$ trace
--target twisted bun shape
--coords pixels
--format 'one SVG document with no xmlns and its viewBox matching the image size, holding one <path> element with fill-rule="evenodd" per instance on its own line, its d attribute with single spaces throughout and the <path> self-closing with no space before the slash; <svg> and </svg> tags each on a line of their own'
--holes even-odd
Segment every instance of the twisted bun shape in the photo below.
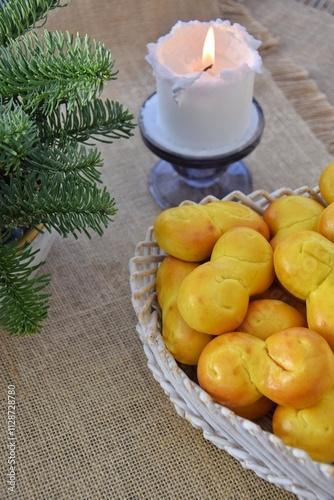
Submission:
<svg viewBox="0 0 334 500">
<path fill-rule="evenodd" d="M 283 287 L 295 296 L 305 301 L 308 327 L 322 335 L 334 351 L 334 244 L 322 235 L 314 231 L 305 230 L 295 232 L 288 235 L 278 244 L 274 252 L 274 266 L 276 275 Z"/>
<path fill-rule="evenodd" d="M 226 406 L 242 416 L 247 409 L 252 408 L 253 412 L 246 418 L 257 418 L 270 409 L 270 402 L 288 410 L 279 410 L 276 417 L 276 427 L 282 435 L 287 432 L 288 423 L 285 427 L 283 415 L 288 414 L 291 420 L 301 409 L 307 415 L 315 405 L 327 405 L 326 400 L 330 401 L 328 409 L 333 407 L 333 396 L 328 397 L 328 393 L 334 384 L 334 354 L 322 336 L 304 327 L 293 327 L 271 334 L 265 341 L 246 333 L 234 331 L 216 337 L 205 346 L 200 355 L 197 367 L 198 384 L 217 402 Z M 323 429 L 329 429 L 334 432 L 333 414 L 328 411 L 323 416 L 321 423 Z M 293 435 L 294 430 L 292 426 L 289 432 Z"/>
<path fill-rule="evenodd" d="M 261 216 L 251 208 L 235 201 L 219 201 L 201 205 L 184 205 L 162 211 L 154 221 L 154 236 L 159 246 L 168 254 L 182 260 L 193 262 L 201 262 L 209 259 L 213 248 L 220 236 L 233 227 L 244 226 L 252 228 L 260 233 L 268 240 L 270 236 L 269 228 Z"/>
<path fill-rule="evenodd" d="M 184 278 L 180 286 L 177 301 L 178 307 L 182 317 L 193 329 L 214 335 L 218 335 L 235 330 L 242 322 L 247 312 L 250 296 L 263 292 L 270 286 L 274 279 L 273 256 L 272 248 L 263 235 L 251 228 L 245 227 L 235 227 L 225 232 L 217 242 L 213 249 L 211 260 L 198 266 Z"/>
<path fill-rule="evenodd" d="M 162 332 L 165 344 L 168 349 L 178 362 L 188 365 L 196 365 L 200 354 L 203 348 L 213 337 L 206 334 L 195 330 L 186 323 L 181 316 L 177 304 L 177 295 L 181 283 L 186 276 L 200 264 L 196 263 L 186 262 L 167 255 L 157 270 L 156 290 L 158 302 L 162 311 Z"/>
</svg>

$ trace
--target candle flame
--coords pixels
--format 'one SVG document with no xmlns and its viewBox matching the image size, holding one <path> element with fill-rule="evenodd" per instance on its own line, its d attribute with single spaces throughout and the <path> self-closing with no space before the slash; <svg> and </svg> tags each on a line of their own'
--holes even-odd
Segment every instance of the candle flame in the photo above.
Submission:
<svg viewBox="0 0 334 500">
<path fill-rule="evenodd" d="M 208 30 L 204 43 L 203 47 L 202 56 L 202 61 L 205 68 L 209 67 L 213 65 L 215 61 L 215 39 L 213 27 L 211 26 Z"/>
</svg>

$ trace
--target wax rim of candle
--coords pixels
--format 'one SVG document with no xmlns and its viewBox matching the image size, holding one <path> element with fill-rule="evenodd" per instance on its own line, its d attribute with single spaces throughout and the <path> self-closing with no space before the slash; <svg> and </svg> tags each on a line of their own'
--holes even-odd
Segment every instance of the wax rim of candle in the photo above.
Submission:
<svg viewBox="0 0 334 500">
<path fill-rule="evenodd" d="M 219 36 L 229 37 L 227 44 L 234 43 L 234 50 L 236 59 L 241 58 L 240 47 L 243 50 L 242 55 L 248 61 L 243 61 L 230 68 L 225 68 L 216 75 L 208 74 L 205 80 L 207 82 L 211 79 L 213 84 L 218 84 L 222 82 L 226 76 L 238 78 L 243 78 L 246 72 L 254 72 L 261 73 L 262 64 L 262 60 L 257 51 L 258 47 L 261 45 L 261 41 L 257 40 L 247 32 L 246 28 L 237 23 L 232 24 L 227 20 L 215 19 L 217 20 L 208 22 L 192 21 L 186 22 L 178 21 L 167 35 L 160 37 L 156 43 L 150 43 L 147 45 L 148 53 L 146 59 L 152 67 L 155 78 L 163 80 L 167 79 L 175 82 L 180 78 L 189 85 L 200 79 L 204 81 L 202 70 L 194 70 L 191 65 L 195 57 L 195 53 L 200 54 L 200 41 L 201 37 L 189 38 L 193 45 L 185 44 L 185 47 L 180 47 L 179 39 L 182 34 L 194 34 L 196 29 L 203 37 L 210 26 L 213 26 L 218 37 L 219 44 Z M 189 66 L 187 69 L 187 60 L 185 57 L 185 70 L 180 72 L 173 70 L 170 65 L 166 64 L 164 60 L 164 47 L 168 46 L 166 53 L 172 57 L 170 48 L 172 47 L 173 41 L 179 42 L 174 45 L 175 51 L 184 50 L 184 55 L 189 57 Z M 193 55 L 192 61 L 190 55 L 192 49 Z M 194 44 L 196 45 L 195 51 Z"/>
</svg>

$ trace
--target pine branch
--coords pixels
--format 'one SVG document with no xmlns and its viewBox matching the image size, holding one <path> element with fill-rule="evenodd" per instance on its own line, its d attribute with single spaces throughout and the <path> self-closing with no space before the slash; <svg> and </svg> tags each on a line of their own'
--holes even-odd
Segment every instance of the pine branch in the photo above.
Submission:
<svg viewBox="0 0 334 500">
<path fill-rule="evenodd" d="M 51 142 L 58 141 L 61 145 L 69 136 L 79 142 L 86 143 L 91 139 L 102 142 L 112 143 L 114 139 L 124 138 L 128 138 L 133 135 L 132 132 L 135 126 L 132 122 L 134 117 L 128 110 L 124 110 L 120 103 L 107 100 L 96 99 L 79 108 L 76 106 L 70 114 L 65 104 L 64 109 L 56 108 L 46 120 L 39 120 L 41 138 L 43 142 Z"/>
<path fill-rule="evenodd" d="M 90 150 L 64 136 L 61 148 L 55 145 L 45 146 L 39 141 L 37 126 L 19 106 L 4 106 L 0 105 L 0 178 L 6 178 L 10 174 L 20 176 L 29 171 L 44 172 L 77 172 L 82 178 L 92 182 L 100 182 L 100 173 L 96 169 L 103 166 L 101 155 L 96 149 Z"/>
<path fill-rule="evenodd" d="M 0 47 L 0 95 L 4 98 L 19 96 L 26 111 L 33 113 L 40 112 L 45 115 L 49 115 L 64 102 L 67 102 L 68 111 L 72 114 L 75 105 L 84 106 L 90 101 L 100 96 L 107 81 L 115 79 L 117 72 L 111 72 L 115 62 L 111 59 L 111 53 L 99 42 L 90 40 L 89 36 L 81 37 L 78 33 L 74 39 L 68 32 L 66 36 L 60 32 L 50 33 L 46 29 L 40 39 L 35 33 L 31 33 L 20 40 L 14 40 L 6 47 Z"/>
<path fill-rule="evenodd" d="M 115 203 L 106 188 L 99 190 L 96 185 L 86 182 L 76 175 L 63 175 L 58 173 L 53 175 L 47 174 L 31 175 L 23 181 L 13 177 L 9 184 L 0 181 L 0 229 L 10 229 L 15 227 L 35 227 L 39 224 L 43 224 L 50 232 L 52 227 L 64 237 L 72 234 L 77 238 L 79 233 L 85 233 L 90 239 L 91 235 L 87 230 L 91 229 L 101 236 L 104 229 L 112 219 L 116 212 Z"/>
<path fill-rule="evenodd" d="M 2 106 L 0 102 L 0 177 L 9 175 L 10 171 L 13 173 L 18 170 L 22 162 L 26 157 L 35 152 L 39 144 L 38 134 L 38 130 L 36 125 L 23 110 L 23 109 L 10 103 L 6 106 Z"/>
<path fill-rule="evenodd" d="M 9 334 L 17 336 L 38 333 L 44 320 L 47 316 L 48 312 L 48 300 L 49 294 L 41 293 L 50 282 L 50 275 L 45 274 L 41 276 L 30 278 L 31 274 L 39 268 L 43 263 L 32 265 L 31 264 L 37 252 L 32 252 L 31 245 L 27 244 L 20 248 L 16 249 L 13 244 L 5 244 L 0 240 L 0 326 L 6 330 Z"/>
<path fill-rule="evenodd" d="M 117 102 L 99 99 L 107 82 L 117 77 L 110 51 L 101 43 L 79 35 L 73 36 L 59 32 L 51 33 L 46 30 L 40 36 L 29 30 L 44 23 L 50 10 L 67 5 L 72 0 L 0 0 L 0 326 L 13 336 L 38 332 L 48 312 L 48 295 L 43 292 L 50 280 L 48 275 L 33 278 L 31 274 L 41 266 L 33 264 L 35 253 L 28 244 L 18 249 L 14 249 L 18 239 L 26 228 L 44 226 L 45 230 L 57 230 L 63 237 L 85 233 L 90 239 L 92 230 L 101 236 L 116 212 L 115 202 L 105 187 L 101 189 L 96 186 L 101 180 L 100 168 L 103 164 L 100 153 L 95 149 L 87 150 L 86 146 L 96 141 L 110 143 L 119 138 L 129 138 L 132 134 L 134 117 Z"/>
<path fill-rule="evenodd" d="M 10 39 L 14 39 L 24 34 L 29 30 L 35 27 L 39 21 L 42 21 L 41 26 L 45 23 L 48 13 L 52 10 L 58 7 L 64 7 L 70 3 L 70 1 L 65 4 L 61 5 L 62 0 L 1 0 L 0 17 L 0 45 L 7 45 Z"/>
<path fill-rule="evenodd" d="M 97 169 L 103 166 L 103 161 L 100 153 L 96 148 L 89 150 L 84 146 L 80 146 L 76 142 L 67 140 L 60 149 L 56 144 L 50 147 L 43 146 L 37 151 L 29 156 L 29 160 L 28 164 L 29 170 L 50 175 L 61 173 L 65 175 L 71 174 L 74 180 L 74 176 L 78 177 L 77 182 L 85 181 L 93 183 L 97 182 L 101 182 L 101 174 Z"/>
</svg>

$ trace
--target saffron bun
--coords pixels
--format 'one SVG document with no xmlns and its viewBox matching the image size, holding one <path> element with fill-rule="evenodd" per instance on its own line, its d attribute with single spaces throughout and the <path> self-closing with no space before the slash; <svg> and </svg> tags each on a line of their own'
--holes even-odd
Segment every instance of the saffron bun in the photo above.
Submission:
<svg viewBox="0 0 334 500">
<path fill-rule="evenodd" d="M 309 295 L 324 282 L 329 275 L 334 272 L 334 244 L 316 231 L 302 230 L 289 234 L 283 238 L 277 246 L 274 252 L 274 266 L 276 275 L 282 286 L 299 299 L 306 301 Z"/>
<path fill-rule="evenodd" d="M 251 334 L 263 340 L 265 340 L 272 334 L 290 327 L 299 326 L 308 327 L 307 323 L 306 316 L 292 306 L 280 300 L 274 299 L 258 299 L 250 302 L 247 313 L 243 321 L 238 328 L 239 331 Z"/>
<path fill-rule="evenodd" d="M 219 228 L 202 205 L 186 205 L 164 210 L 157 216 L 154 222 L 154 236 L 159 246 L 168 254 L 181 260 L 193 262 L 200 262 L 209 258 L 213 247 L 216 242 L 221 235 Z"/>
<path fill-rule="evenodd" d="M 212 337 L 196 330 L 191 328 L 182 318 L 177 306 L 177 295 L 180 285 L 185 277 L 200 264 L 196 263 L 186 262 L 167 255 L 157 270 L 156 287 L 157 297 L 162 313 L 162 335 L 167 348 L 177 361 L 186 365 L 196 365 L 200 354 L 204 346 L 210 341 Z"/>
<path fill-rule="evenodd" d="M 156 291 L 159 305 L 162 309 L 166 307 L 168 303 L 174 300 L 180 285 L 185 277 L 193 270 L 201 264 L 198 262 L 188 262 L 177 259 L 171 256 L 166 256 L 158 268 L 156 276 Z"/>
<path fill-rule="evenodd" d="M 324 236 L 330 241 L 334 244 L 334 201 L 326 207 L 320 216 L 318 220 L 317 227 L 317 231 Z"/>
<path fill-rule="evenodd" d="M 249 294 L 246 288 L 235 278 L 229 278 L 229 267 L 224 262 L 218 261 L 213 262 L 209 261 L 197 267 L 185 277 L 180 286 L 177 299 L 177 302 L 180 313 L 184 320 L 190 327 L 202 332 L 213 335 L 218 335 L 235 330 L 245 317 L 248 308 L 249 300 Z"/>
<path fill-rule="evenodd" d="M 214 338 L 203 350 L 199 358 L 197 369 L 197 376 L 199 384 L 215 401 L 231 409 L 236 411 L 241 408 L 249 407 L 260 400 L 263 395 L 253 382 L 248 367 L 251 359 L 260 361 L 262 354 L 263 341 L 251 335 L 239 332 L 230 332 Z"/>
<path fill-rule="evenodd" d="M 205 346 L 200 355 L 197 366 L 197 377 L 199 385 L 218 403 L 223 405 L 231 410 L 237 415 L 250 420 L 255 420 L 268 413 L 274 406 L 274 402 L 261 394 L 252 381 L 247 366 L 247 362 L 248 356 L 256 356 L 259 349 L 262 345 L 260 340 L 247 334 L 236 332 L 231 332 L 220 336 L 216 337 Z"/>
<path fill-rule="evenodd" d="M 296 447 L 302 449 L 308 453 L 313 460 L 325 463 L 329 463 L 334 462 L 334 384 L 315 405 L 307 408 L 298 410 L 294 408 L 279 406 L 274 411 L 272 423 L 274 434 L 278 436 L 286 445 Z"/>
<path fill-rule="evenodd" d="M 183 319 L 179 312 L 176 301 L 173 301 L 167 308 L 163 310 L 163 315 L 162 319 L 163 325 L 163 338 L 166 346 L 169 351 L 177 361 L 185 365 L 196 365 L 198 361 L 201 352 L 213 337 L 207 334 L 198 331 L 190 327 Z"/>
<path fill-rule="evenodd" d="M 251 208 L 240 203 L 226 200 L 213 202 L 203 205 L 182 205 L 162 211 L 156 218 L 154 222 L 154 236 L 159 246 L 168 254 L 182 260 L 194 262 L 204 261 L 209 259 L 214 245 L 222 234 L 233 227 L 240 226 L 251 227 L 265 236 L 268 240 L 270 236 L 269 228 L 261 216 Z"/>
<path fill-rule="evenodd" d="M 292 195 L 279 198 L 270 203 L 263 213 L 263 217 L 270 230 L 271 236 L 271 243 L 273 250 L 284 235 L 303 229 L 310 230 L 316 230 L 319 217 L 324 210 L 324 206 L 314 199 L 297 195 Z"/>
<path fill-rule="evenodd" d="M 260 392 L 279 405 L 299 409 L 306 408 L 315 404 L 321 399 L 334 383 L 334 354 L 328 344 L 321 335 L 307 328 L 301 327 L 293 327 L 272 334 L 264 343 L 263 355 L 258 363 L 251 366 L 251 375 L 254 383 Z"/>
<path fill-rule="evenodd" d="M 273 262 L 273 251 L 268 241 L 260 232 L 248 227 L 235 227 L 225 232 L 218 240 L 213 248 L 210 261 L 223 261 L 230 266 L 230 272 L 229 277 L 237 279 L 243 284 L 248 291 L 250 296 L 260 294 L 267 290 L 272 284 L 275 278 Z"/>
<path fill-rule="evenodd" d="M 322 171 L 319 177 L 319 181 L 318 183 L 320 192 L 323 198 L 329 206 L 334 200 L 334 161 L 325 167 Z"/>
<path fill-rule="evenodd" d="M 327 342 L 333 351 L 334 353 L 334 276 L 334 272 L 332 272 L 323 283 L 316 288 L 308 297 L 306 303 L 306 310 L 308 326 L 311 329 L 319 333 Z"/>
<path fill-rule="evenodd" d="M 212 250 L 211 260 L 200 265 L 187 275 L 180 286 L 177 301 L 180 313 L 186 323 L 196 330 L 213 335 L 218 335 L 235 330 L 243 321 L 248 309 L 249 299 L 251 295 L 263 292 L 271 285 L 275 277 L 273 262 L 273 253 L 270 245 L 263 235 L 251 228 L 243 227 L 236 227 L 226 231 L 219 239 Z"/>
<path fill-rule="evenodd" d="M 206 205 L 203 205 L 219 228 L 222 234 L 234 227 L 249 227 L 263 235 L 268 241 L 270 237 L 270 231 L 268 226 L 261 215 L 250 207 L 235 201 L 227 200 L 218 201 L 212 202 Z"/>
<path fill-rule="evenodd" d="M 277 277 L 282 285 L 291 293 L 297 297 L 306 301 L 306 314 L 309 328 L 321 334 L 334 352 L 334 332 L 333 328 L 334 322 L 334 244 L 325 237 L 314 231 L 305 230 L 289 234 L 279 243 L 274 252 L 274 266 Z"/>
</svg>

